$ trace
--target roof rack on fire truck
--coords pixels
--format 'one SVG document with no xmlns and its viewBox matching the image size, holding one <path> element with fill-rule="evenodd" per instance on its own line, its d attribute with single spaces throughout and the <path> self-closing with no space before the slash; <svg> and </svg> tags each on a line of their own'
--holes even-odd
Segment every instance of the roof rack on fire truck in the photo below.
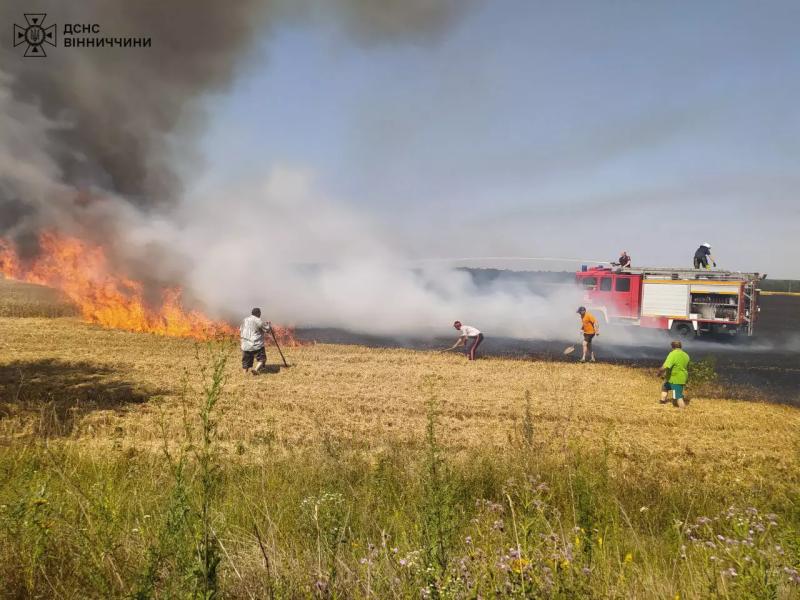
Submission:
<svg viewBox="0 0 800 600">
<path fill-rule="evenodd" d="M 636 267 L 634 268 L 620 268 L 606 269 L 610 272 L 642 275 L 646 280 L 648 276 L 660 278 L 678 280 L 704 280 L 727 281 L 760 280 L 767 276 L 756 272 L 743 272 L 719 270 L 706 270 L 675 268 L 651 267 Z"/>
</svg>

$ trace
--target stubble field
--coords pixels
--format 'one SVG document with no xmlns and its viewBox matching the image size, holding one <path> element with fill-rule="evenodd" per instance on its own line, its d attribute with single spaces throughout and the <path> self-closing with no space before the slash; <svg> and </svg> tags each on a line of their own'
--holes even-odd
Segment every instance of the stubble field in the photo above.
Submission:
<svg viewBox="0 0 800 600">
<path fill-rule="evenodd" d="M 285 349 L 291 367 L 281 368 L 274 349 L 268 348 L 270 373 L 256 377 L 242 375 L 235 341 L 205 343 L 101 329 L 68 317 L 2 317 L 0 323 L 0 579 L 7 583 L 0 597 L 173 597 L 186 594 L 210 597 L 562 597 L 798 597 L 800 558 L 800 411 L 786 405 L 726 400 L 724 387 L 710 383 L 689 387 L 690 406 L 685 411 L 658 404 L 659 381 L 653 369 L 488 357 L 471 364 L 458 354 L 320 344 Z"/>
</svg>

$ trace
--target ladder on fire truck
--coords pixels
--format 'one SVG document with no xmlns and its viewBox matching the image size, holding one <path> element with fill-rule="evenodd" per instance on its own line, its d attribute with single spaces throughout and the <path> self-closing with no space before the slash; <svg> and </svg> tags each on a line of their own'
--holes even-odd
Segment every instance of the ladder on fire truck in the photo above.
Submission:
<svg viewBox="0 0 800 600">
<path fill-rule="evenodd" d="M 642 275 L 644 279 L 653 278 L 659 278 L 677 280 L 706 281 L 748 281 L 756 282 L 762 280 L 762 275 L 758 273 L 746 272 L 706 270 L 677 268 L 643 267 L 638 267 L 634 268 L 615 268 L 613 271 L 619 274 L 631 274 Z"/>
</svg>

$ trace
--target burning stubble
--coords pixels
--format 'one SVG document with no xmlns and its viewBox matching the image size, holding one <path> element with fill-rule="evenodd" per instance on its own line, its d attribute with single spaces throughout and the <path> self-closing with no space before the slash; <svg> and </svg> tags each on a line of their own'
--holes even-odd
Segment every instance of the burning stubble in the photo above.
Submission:
<svg viewBox="0 0 800 600">
<path fill-rule="evenodd" d="M 307 229 L 302 206 L 286 206 L 285 224 L 297 244 L 289 249 L 278 247 L 279 239 L 269 238 L 266 247 L 242 243 L 241 230 L 228 230 L 207 241 L 202 239 L 207 226 L 219 231 L 219 219 L 194 207 L 198 200 L 186 197 L 180 180 L 197 161 L 191 146 L 207 120 L 203 102 L 210 94 L 222 92 L 232 83 L 246 59 L 281 20 L 336 20 L 360 42 L 372 44 L 433 39 L 473 3 L 392 0 L 375 5 L 358 0 L 284 2 L 247 0 L 230 5 L 208 0 L 178 0 L 167 3 L 88 0 L 80 3 L 45 2 L 37 7 L 62 34 L 65 24 L 99 26 L 99 37 L 140 36 L 151 38 L 152 48 L 55 48 L 45 60 L 25 61 L 11 48 L 0 51 L 0 203 L 5 254 L 24 265 L 44 264 L 55 254 L 42 240 L 65 239 L 81 248 L 102 248 L 105 275 L 131 284 L 119 304 L 136 307 L 159 303 L 158 296 L 189 280 L 189 294 L 218 313 L 267 294 L 278 315 L 290 320 L 365 328 L 410 326 L 409 318 L 429 326 L 450 318 L 454 308 L 429 289 L 430 280 L 392 269 L 395 254 L 361 225 L 350 227 L 347 211 L 334 205 L 327 212 L 329 220 L 318 230 Z M 292 271 L 286 265 L 301 258 L 301 245 L 313 260 L 326 244 L 318 239 L 319 230 L 329 231 L 339 225 L 337 245 L 326 257 L 339 261 L 338 266 L 311 275 Z M 94 281 L 97 273 L 60 273 L 41 282 L 61 281 L 73 297 L 83 293 L 67 280 Z M 21 19 L 30 6 L 20 0 L 14 0 L 0 9 L 6 23 Z M 205 277 L 217 254 L 231 258 L 223 270 L 235 277 Z M 439 284 L 450 295 L 461 295 L 459 277 Z M 271 259 L 239 272 L 253 252 Z M 90 307 L 97 288 L 82 294 Z M 242 202 L 235 212 L 244 213 L 251 208 Z M 222 286 L 236 295 L 219 294 Z M 23 270 L 5 265 L 7 273 Z M 354 255 L 343 247 L 359 249 Z"/>
</svg>

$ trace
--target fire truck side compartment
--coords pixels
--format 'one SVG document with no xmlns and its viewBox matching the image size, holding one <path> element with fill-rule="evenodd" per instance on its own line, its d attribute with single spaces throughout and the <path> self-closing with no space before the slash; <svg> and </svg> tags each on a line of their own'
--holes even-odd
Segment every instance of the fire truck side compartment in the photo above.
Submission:
<svg viewBox="0 0 800 600">
<path fill-rule="evenodd" d="M 650 283 L 644 280 L 643 284 L 641 316 L 658 316 L 676 318 L 689 318 L 689 284 L 672 284 Z"/>
</svg>

